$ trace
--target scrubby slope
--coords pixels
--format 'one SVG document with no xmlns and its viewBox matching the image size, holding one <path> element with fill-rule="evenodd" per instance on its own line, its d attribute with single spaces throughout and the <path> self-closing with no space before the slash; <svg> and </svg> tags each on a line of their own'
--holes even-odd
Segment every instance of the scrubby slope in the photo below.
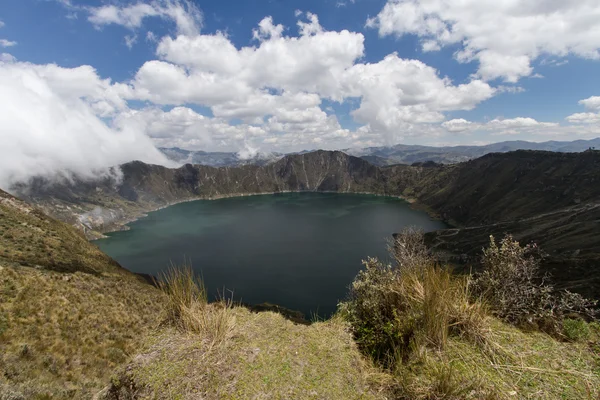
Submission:
<svg viewBox="0 0 600 400">
<path fill-rule="evenodd" d="M 47 217 L 38 210 L 0 191 L 0 398 L 55 399 L 88 398 L 105 384 L 113 369 L 128 360 L 129 356 L 136 353 L 143 339 L 157 324 L 161 308 L 162 293 L 138 277 L 125 270 L 91 244 L 75 228 Z"/>
<path fill-rule="evenodd" d="M 124 271 L 116 262 L 99 250 L 96 246 L 90 245 L 81 232 L 66 224 L 50 218 L 38 209 L 0 190 L 0 260 L 15 262 L 24 265 L 62 272 L 74 272 L 79 271 L 97 274 L 104 272 L 110 272 L 115 273 Z"/>
</svg>

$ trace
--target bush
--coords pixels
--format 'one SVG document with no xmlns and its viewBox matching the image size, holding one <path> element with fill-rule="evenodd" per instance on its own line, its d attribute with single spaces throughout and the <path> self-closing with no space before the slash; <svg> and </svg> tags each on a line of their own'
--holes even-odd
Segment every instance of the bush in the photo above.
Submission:
<svg viewBox="0 0 600 400">
<path fill-rule="evenodd" d="M 591 331 L 589 325 L 584 321 L 580 319 L 565 319 L 563 322 L 563 333 L 566 338 L 571 341 L 577 341 L 586 340 L 591 336 Z"/>
<path fill-rule="evenodd" d="M 356 340 L 362 350 L 387 368 L 399 362 L 406 361 L 412 352 L 424 346 L 444 348 L 449 334 L 462 335 L 472 339 L 481 341 L 485 340 L 486 315 L 480 303 L 471 301 L 469 293 L 469 280 L 452 276 L 449 271 L 435 265 L 427 253 L 423 241 L 423 236 L 419 231 L 407 230 L 396 236 L 393 244 L 389 247 L 393 259 L 398 260 L 395 266 L 385 265 L 375 258 L 368 258 L 364 263 L 365 269 L 360 272 L 352 283 L 347 301 L 340 304 L 339 311 L 351 323 Z M 404 263 L 402 256 L 406 257 Z"/>
<path fill-rule="evenodd" d="M 482 261 L 483 270 L 474 279 L 474 293 L 484 298 L 494 315 L 510 323 L 521 325 L 529 325 L 533 324 L 544 330 L 554 333 L 560 332 L 561 321 L 568 315 L 576 313 L 585 318 L 594 318 L 596 302 L 588 300 L 577 294 L 566 291 L 558 292 L 547 282 L 549 276 L 541 274 L 539 259 L 540 252 L 535 244 L 522 246 L 508 234 L 497 244 L 493 236 L 490 236 L 490 244 L 488 248 L 484 249 Z"/>
</svg>

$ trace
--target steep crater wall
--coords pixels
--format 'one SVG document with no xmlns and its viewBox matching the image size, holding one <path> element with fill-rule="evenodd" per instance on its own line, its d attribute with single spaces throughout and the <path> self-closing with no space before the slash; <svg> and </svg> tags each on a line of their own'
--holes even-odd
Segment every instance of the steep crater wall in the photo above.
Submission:
<svg viewBox="0 0 600 400">
<path fill-rule="evenodd" d="M 458 228 L 435 232 L 426 236 L 432 247 L 450 261 L 465 262 L 477 256 L 492 234 L 500 236 L 510 232 L 519 240 L 536 242 L 549 254 L 548 263 L 560 282 L 579 290 L 594 287 L 593 294 L 600 298 L 600 271 L 596 266 L 600 260 L 600 152 L 558 153 L 539 151 L 522 151 L 489 154 L 477 159 L 455 165 L 443 165 L 432 163 L 378 167 L 364 160 L 341 152 L 318 151 L 309 153 L 287 156 L 271 164 L 216 168 L 202 165 L 186 165 L 175 169 L 135 162 L 122 165 L 122 180 L 118 182 L 111 178 L 95 181 L 81 181 L 59 184 L 38 180 L 16 189 L 20 196 L 41 207 L 51 215 L 79 226 L 89 238 L 98 237 L 99 233 L 122 228 L 127 222 L 140 217 L 146 212 L 184 201 L 256 194 L 303 191 L 365 193 L 398 196 L 414 201 L 415 207 L 421 207 Z"/>
</svg>

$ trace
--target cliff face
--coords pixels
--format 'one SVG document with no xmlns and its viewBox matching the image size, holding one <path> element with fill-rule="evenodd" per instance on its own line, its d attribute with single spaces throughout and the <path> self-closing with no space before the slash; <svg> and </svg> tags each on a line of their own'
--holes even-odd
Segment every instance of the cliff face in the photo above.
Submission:
<svg viewBox="0 0 600 400">
<path fill-rule="evenodd" d="M 560 153 L 529 151 L 489 154 L 478 159 L 454 165 L 443 165 L 432 163 L 378 167 L 362 159 L 339 152 L 318 151 L 288 156 L 268 165 L 213 168 L 208 166 L 188 165 L 175 169 L 135 162 L 122 165 L 122 179 L 118 183 L 114 178 L 65 184 L 51 184 L 37 181 L 20 194 L 29 201 L 39 205 L 52 215 L 79 226 L 92 238 L 95 233 L 119 228 L 128 221 L 148 211 L 181 201 L 274 192 L 303 191 L 366 192 L 415 199 L 415 204 L 462 229 L 440 231 L 427 236 L 432 246 L 451 260 L 464 260 L 477 255 L 491 234 L 500 235 L 511 233 L 521 241 L 535 241 L 552 256 L 553 262 L 578 263 L 577 269 L 581 269 L 580 264 L 600 259 L 600 239 L 596 238 L 600 230 L 600 152 Z M 562 269 L 564 277 L 572 273 L 571 267 Z"/>
<path fill-rule="evenodd" d="M 320 151 L 306 154 L 289 156 L 265 166 L 215 167 L 188 164 L 175 170 L 139 162 L 132 162 L 121 166 L 122 174 L 121 182 L 109 177 L 101 180 L 58 184 L 38 181 L 19 190 L 19 196 L 41 207 L 51 215 L 79 226 L 91 237 L 91 230 L 104 231 L 116 229 L 122 224 L 148 211 L 174 203 L 188 200 L 263 193 L 298 191 L 370 192 L 387 194 L 390 189 L 386 183 L 386 178 L 381 169 L 361 159 L 338 152 Z"/>
</svg>

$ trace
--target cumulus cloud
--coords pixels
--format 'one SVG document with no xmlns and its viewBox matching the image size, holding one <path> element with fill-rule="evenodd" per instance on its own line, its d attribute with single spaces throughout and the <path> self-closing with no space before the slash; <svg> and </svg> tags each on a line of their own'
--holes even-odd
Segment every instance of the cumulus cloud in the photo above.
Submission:
<svg viewBox="0 0 600 400">
<path fill-rule="evenodd" d="M 562 57 L 569 55 L 594 59 L 600 58 L 600 2 L 593 0 L 565 1 L 544 0 L 527 2 L 487 0 L 389 0 L 378 15 L 367 20 L 367 26 L 378 30 L 381 36 L 392 35 L 401 36 L 409 34 L 421 38 L 423 51 L 431 51 L 450 45 L 460 46 L 454 57 L 460 62 L 479 61 L 478 76 L 485 80 L 501 78 L 508 82 L 514 82 L 533 73 L 532 61 L 543 55 Z"/>
<path fill-rule="evenodd" d="M 0 115 L 2 138 L 0 142 L 0 187 L 7 189 L 15 182 L 24 181 L 33 176 L 54 177 L 58 171 L 72 171 L 83 177 L 91 177 L 104 172 L 111 166 L 136 159 L 157 163 L 168 163 L 162 154 L 158 152 L 149 138 L 140 131 L 129 127 L 117 129 L 106 124 L 101 117 L 127 107 L 117 95 L 110 81 L 101 79 L 91 67 L 63 68 L 53 65 L 42 66 L 17 62 L 0 62 L 0 107 L 3 111 Z"/>
<path fill-rule="evenodd" d="M 600 96 L 593 96 L 579 101 L 579 104 L 583 105 L 587 110 L 592 112 L 577 113 L 570 115 L 566 118 L 567 121 L 576 124 L 596 124 L 600 123 Z"/>
<path fill-rule="evenodd" d="M 412 123 L 432 123 L 444 121 L 443 112 L 454 110 L 471 110 L 479 103 L 493 96 L 495 90 L 486 83 L 476 80 L 455 86 L 448 78 L 441 78 L 435 69 L 417 60 L 408 60 L 400 58 L 395 53 L 374 64 L 357 64 L 347 70 L 343 76 L 341 92 L 343 96 L 363 98 L 359 107 L 352 114 L 360 122 L 367 123 L 374 131 L 389 132 Z"/>
<path fill-rule="evenodd" d="M 504 135 L 527 134 L 549 134 L 548 129 L 555 128 L 554 133 L 561 129 L 558 123 L 545 122 L 541 122 L 529 117 L 518 117 L 502 119 L 500 117 L 484 123 L 478 123 L 462 119 L 454 119 L 445 122 L 440 125 L 450 132 L 456 133 L 463 132 L 467 133 L 480 132 L 485 132 L 497 136 Z"/>
<path fill-rule="evenodd" d="M 579 124 L 594 124 L 600 122 L 600 113 L 576 113 L 566 117 L 566 120 L 572 123 Z"/>
<path fill-rule="evenodd" d="M 84 7 L 83 9 L 89 13 L 88 20 L 97 27 L 113 24 L 120 25 L 133 30 L 141 27 L 144 19 L 152 17 L 157 17 L 175 22 L 178 34 L 189 35 L 196 35 L 200 30 L 202 23 L 202 13 L 193 2 L 186 0 L 155 0 L 148 2 L 140 2 L 126 6 L 108 5 L 97 7 Z"/>
<path fill-rule="evenodd" d="M 18 42 L 8 40 L 6 39 L 0 39 L 0 47 L 11 47 L 16 45 L 17 43 Z"/>
<path fill-rule="evenodd" d="M 554 127 L 559 125 L 557 123 L 541 122 L 529 117 L 518 117 L 510 119 L 495 119 L 487 123 L 487 126 L 493 128 L 513 128 L 536 127 Z"/>
<path fill-rule="evenodd" d="M 594 111 L 599 111 L 600 113 L 600 96 L 592 96 L 590 97 L 579 101 L 579 104 L 583 105 L 586 109 Z"/>
<path fill-rule="evenodd" d="M 8 63 L 15 62 L 16 60 L 16 58 L 12 55 L 8 53 L 0 53 L 0 62 Z"/>
<path fill-rule="evenodd" d="M 453 137 L 480 131 L 497 133 L 558 131 L 560 127 L 529 118 L 497 119 L 483 124 L 460 119 L 445 121 L 447 112 L 469 110 L 500 92 L 519 92 L 519 86 L 493 86 L 476 76 L 456 83 L 421 61 L 402 58 L 393 52 L 377 62 L 364 63 L 364 36 L 358 32 L 326 30 L 316 14 L 297 12 L 297 25 L 288 28 L 266 16 L 249 35 L 249 46 L 237 47 L 224 32 L 200 33 L 200 11 L 185 1 L 157 0 L 125 6 L 110 5 L 85 9 L 96 26 L 118 24 L 132 30 L 127 40 L 131 46 L 139 36 L 145 19 L 153 17 L 176 21 L 179 35 L 159 38 L 147 31 L 146 40 L 156 43 L 156 58 L 142 64 L 129 81 L 117 82 L 100 78 L 93 67 L 64 68 L 54 65 L 36 65 L 18 62 L 8 54 L 0 55 L 0 107 L 7 111 L 0 115 L 1 134 L 8 139 L 0 143 L 0 163 L 0 185 L 58 171 L 74 171 L 84 176 L 91 176 L 108 167 L 135 159 L 156 163 L 167 163 L 155 146 L 207 150 L 239 151 L 240 157 L 251 158 L 260 151 L 293 151 L 318 148 L 333 149 L 394 144 L 405 139 L 441 141 L 451 133 Z M 358 127 L 354 129 L 343 128 L 335 113 L 323 111 L 334 102 L 345 103 Z M 594 111 L 595 100 L 589 98 L 583 105 Z M 440 41 L 428 45 L 432 52 Z M 167 10 L 174 6 L 181 14 Z"/>
<path fill-rule="evenodd" d="M 298 36 L 285 36 L 286 28 L 274 22 L 271 17 L 265 17 L 253 32 L 253 37 L 258 45 L 238 48 L 221 32 L 191 36 L 163 37 L 157 48 L 158 60 L 148 61 L 139 69 L 129 85 L 131 90 L 124 94 L 126 98 L 150 101 L 157 104 L 181 106 L 192 103 L 211 108 L 213 116 L 225 119 L 237 118 L 246 123 L 261 125 L 268 132 L 298 129 L 305 134 L 293 141 L 297 144 L 304 138 L 310 143 L 324 142 L 330 135 L 336 138 L 357 139 L 341 128 L 335 116 L 328 116 L 320 108 L 321 98 L 341 102 L 358 98 L 358 107 L 351 113 L 355 120 L 365 125 L 364 129 L 354 134 L 379 135 L 387 141 L 397 138 L 397 132 L 401 130 L 407 135 L 425 133 L 423 129 L 414 129 L 413 125 L 444 121 L 444 112 L 454 110 L 468 110 L 494 95 L 495 89 L 479 79 L 455 86 L 448 78 L 439 76 L 438 71 L 417 60 L 402 59 L 396 54 L 391 54 L 379 62 L 368 64 L 358 62 L 364 56 L 364 38 L 362 34 L 348 31 L 328 31 L 322 27 L 316 14 L 298 12 Z M 310 127 L 291 126 L 289 121 L 312 118 Z M 289 142 L 283 134 L 269 139 L 271 144 Z M 321 140 L 312 136 L 314 127 L 324 129 Z"/>
<path fill-rule="evenodd" d="M 459 119 L 454 119 L 446 121 L 441 124 L 444 128 L 450 132 L 462 132 L 470 129 L 477 125 L 472 122 L 461 118 Z"/>
</svg>

